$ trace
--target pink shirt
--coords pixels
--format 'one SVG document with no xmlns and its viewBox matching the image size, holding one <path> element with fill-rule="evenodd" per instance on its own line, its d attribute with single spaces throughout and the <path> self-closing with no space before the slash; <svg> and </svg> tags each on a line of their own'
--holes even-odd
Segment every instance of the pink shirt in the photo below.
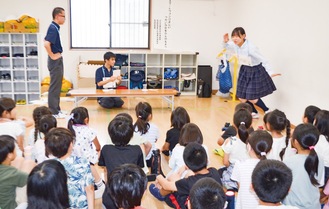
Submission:
<svg viewBox="0 0 329 209">
<path fill-rule="evenodd" d="M 329 179 L 326 183 L 325 187 L 324 188 L 323 193 L 328 196 L 329 194 Z M 329 209 L 329 201 L 326 201 L 328 202 L 324 205 L 323 209 Z"/>
</svg>

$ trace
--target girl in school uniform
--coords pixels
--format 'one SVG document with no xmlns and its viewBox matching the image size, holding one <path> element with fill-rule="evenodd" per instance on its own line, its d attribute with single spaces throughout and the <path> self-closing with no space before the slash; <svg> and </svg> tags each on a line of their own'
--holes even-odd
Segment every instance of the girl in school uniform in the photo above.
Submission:
<svg viewBox="0 0 329 209">
<path fill-rule="evenodd" d="M 255 104 L 261 108 L 266 113 L 269 109 L 261 99 L 261 98 L 273 93 L 276 89 L 271 77 L 273 77 L 282 74 L 274 74 L 271 70 L 269 64 L 261 54 L 256 46 L 246 39 L 246 35 L 245 31 L 242 27 L 238 27 L 233 30 L 231 36 L 233 41 L 229 41 L 229 37 L 227 33 L 224 36 L 224 47 L 227 51 L 238 55 L 239 62 L 241 65 L 238 78 L 237 85 L 237 90 L 236 95 L 241 102 L 247 102 L 253 106 L 253 118 L 259 118 L 258 113 L 253 104 Z M 247 62 L 242 61 L 247 59 Z"/>
</svg>

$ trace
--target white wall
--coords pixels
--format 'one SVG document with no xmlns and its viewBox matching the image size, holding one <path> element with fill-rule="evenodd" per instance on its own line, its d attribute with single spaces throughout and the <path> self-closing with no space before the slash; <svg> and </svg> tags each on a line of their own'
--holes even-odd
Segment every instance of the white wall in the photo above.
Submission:
<svg viewBox="0 0 329 209">
<path fill-rule="evenodd" d="M 292 123 L 297 124 L 301 121 L 301 117 L 305 107 L 310 104 L 316 105 L 323 109 L 329 109 L 328 74 L 326 61 L 329 42 L 327 35 L 329 31 L 329 14 L 326 10 L 329 6 L 329 1 L 323 0 L 312 1 L 308 0 L 247 0 L 152 0 L 153 18 L 159 18 L 159 14 L 168 14 L 166 6 L 170 3 L 172 24 L 168 34 L 167 50 L 180 51 L 194 51 L 199 52 L 199 64 L 209 64 L 213 66 L 213 74 L 216 73 L 218 62 L 216 56 L 221 50 L 222 34 L 231 32 L 234 27 L 241 26 L 245 28 L 248 38 L 259 47 L 264 56 L 269 60 L 274 70 L 284 74 L 280 77 L 273 78 L 278 90 L 264 99 L 271 109 L 277 108 L 285 112 Z M 79 59 L 83 61 L 94 59 L 101 60 L 105 50 L 69 50 L 69 29 L 68 0 L 24 0 L 5 0 L 9 3 L 0 4 L 0 19 L 4 19 L 8 16 L 19 17 L 23 12 L 40 19 L 40 32 L 43 37 L 52 18 L 51 14 L 53 7 L 60 6 L 66 9 L 67 23 L 61 27 L 62 44 L 64 48 L 65 76 L 75 83 L 76 69 Z M 42 77 L 48 76 L 48 72 L 46 64 L 47 56 L 44 50 L 39 52 L 42 56 Z M 213 88 L 217 89 L 218 85 L 214 78 Z M 152 43 L 156 43 L 153 38 Z"/>
</svg>

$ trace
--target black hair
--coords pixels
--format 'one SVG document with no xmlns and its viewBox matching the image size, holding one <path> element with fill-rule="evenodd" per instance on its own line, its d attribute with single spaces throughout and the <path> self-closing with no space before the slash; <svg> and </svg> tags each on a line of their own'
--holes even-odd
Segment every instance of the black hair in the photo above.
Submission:
<svg viewBox="0 0 329 209">
<path fill-rule="evenodd" d="M 208 160 L 206 151 L 202 145 L 196 142 L 192 142 L 188 144 L 187 144 L 184 150 L 183 154 L 183 158 L 185 163 L 188 168 L 194 172 L 197 172 L 207 167 Z"/>
<path fill-rule="evenodd" d="M 266 159 L 266 154 L 271 150 L 273 142 L 273 139 L 271 135 L 267 131 L 261 130 L 256 130 L 250 134 L 247 140 L 247 142 L 251 147 L 254 151 L 258 158 L 262 160 Z"/>
<path fill-rule="evenodd" d="M 52 116 L 54 115 L 45 115 L 41 117 L 39 123 L 38 130 L 45 135 L 49 132 L 50 129 L 58 127 L 57 126 L 57 121 L 55 117 Z"/>
<path fill-rule="evenodd" d="M 187 123 L 190 123 L 190 118 L 188 113 L 184 107 L 176 107 L 172 112 L 170 120 L 171 122 L 171 127 L 173 127 L 177 129 L 181 130 L 183 126 Z"/>
<path fill-rule="evenodd" d="M 109 123 L 108 128 L 108 132 L 111 139 L 114 145 L 119 146 L 123 146 L 127 145 L 133 136 L 134 130 L 133 126 L 131 121 L 125 117 L 116 117 Z"/>
<path fill-rule="evenodd" d="M 0 135 L 0 164 L 2 164 L 6 159 L 9 153 L 13 153 L 15 149 L 15 138 L 11 137 L 13 136 L 5 135 Z"/>
<path fill-rule="evenodd" d="M 50 109 L 48 107 L 44 106 L 40 106 L 38 107 L 37 107 L 33 110 L 33 114 L 32 114 L 34 122 L 35 127 L 34 134 L 34 142 L 36 142 L 38 138 L 39 130 L 39 123 L 42 116 L 47 115 L 52 115 L 52 113 Z"/>
<path fill-rule="evenodd" d="M 10 98 L 2 97 L 4 98 L 0 98 L 0 117 L 2 117 L 3 113 L 6 111 L 10 113 L 16 106 L 16 104 L 14 100 Z"/>
<path fill-rule="evenodd" d="M 72 133 L 75 137 L 75 132 L 73 126 L 74 125 L 78 124 L 81 125 L 86 125 L 85 123 L 85 119 L 88 118 L 89 118 L 89 116 L 87 108 L 83 107 L 76 107 L 71 111 L 70 118 L 68 121 L 68 125 L 67 127 Z"/>
<path fill-rule="evenodd" d="M 245 109 L 249 111 L 251 115 L 252 111 L 252 107 L 249 103 L 245 103 L 241 102 L 242 103 L 238 103 L 235 107 L 234 112 L 235 112 L 241 109 Z"/>
<path fill-rule="evenodd" d="M 134 164 L 123 164 L 116 168 L 109 174 L 108 179 L 108 183 L 109 193 L 118 208 L 129 209 L 136 207 L 141 205 L 141 200 L 145 191 L 147 187 L 147 178 L 145 172 L 138 166 Z"/>
<path fill-rule="evenodd" d="M 315 116 L 321 109 L 316 106 L 312 105 L 310 105 L 306 107 L 304 113 L 304 117 L 306 117 L 308 122 L 308 123 L 313 124 L 315 117 Z"/>
<path fill-rule="evenodd" d="M 185 146 L 190 143 L 192 142 L 196 142 L 200 144 L 203 144 L 203 136 L 201 131 L 197 125 L 193 123 L 186 123 L 182 128 L 180 132 L 179 140 L 179 144 L 183 146 Z"/>
<path fill-rule="evenodd" d="M 240 140 L 245 143 L 249 135 L 248 130 L 250 127 L 252 123 L 252 117 L 250 112 L 246 109 L 239 109 L 234 113 L 233 120 L 234 125 L 238 128 L 238 135 Z"/>
<path fill-rule="evenodd" d="M 310 150 L 310 152 L 308 156 L 305 161 L 304 166 L 309 176 L 311 183 L 316 186 L 319 185 L 318 181 L 316 180 L 315 175 L 318 175 L 318 171 L 319 159 L 314 147 L 317 143 L 319 139 L 320 134 L 316 127 L 311 124 L 299 124 L 295 129 L 293 133 L 292 138 L 293 140 L 297 140 L 301 147 L 305 150 Z"/>
<path fill-rule="evenodd" d="M 45 139 L 46 155 L 48 158 L 49 154 L 51 154 L 56 157 L 60 158 L 67 154 L 70 146 L 74 141 L 74 137 L 70 130 L 67 129 L 62 127 L 57 127 L 59 128 L 54 128 L 52 129 L 46 134 Z"/>
<path fill-rule="evenodd" d="M 314 126 L 319 130 L 320 134 L 324 135 L 327 141 L 329 142 L 329 111 L 327 110 L 321 110 L 315 115 Z"/>
<path fill-rule="evenodd" d="M 64 11 L 66 11 L 61 7 L 55 7 L 52 12 L 53 21 L 55 19 L 56 15 L 60 14 Z"/>
<path fill-rule="evenodd" d="M 190 199 L 191 209 L 223 209 L 226 201 L 226 196 L 222 187 L 217 181 L 212 178 L 208 177 L 204 177 L 204 178 L 198 180 L 193 186 L 190 191 L 189 195 Z"/>
<path fill-rule="evenodd" d="M 63 165 L 59 161 L 55 160 L 47 160 L 34 167 L 28 177 L 27 184 L 27 191 L 28 205 L 27 209 L 34 209 L 38 208 L 51 209 L 64 209 L 70 207 L 69 203 L 69 199 L 67 183 L 67 175 Z"/>
<path fill-rule="evenodd" d="M 134 129 L 135 131 L 137 126 L 137 131 L 142 133 L 143 134 L 147 133 L 150 127 L 148 119 L 151 114 L 152 116 L 152 108 L 150 104 L 146 102 L 140 102 L 136 105 L 135 110 L 135 111 L 137 119 L 134 125 Z"/>
<path fill-rule="evenodd" d="M 291 186 L 293 177 L 292 172 L 283 162 L 276 160 L 261 160 L 256 166 L 253 171 L 251 179 L 253 188 L 256 194 L 260 200 L 266 203 L 279 203 L 284 200 L 288 193 Z"/>
<path fill-rule="evenodd" d="M 132 122 L 130 123 L 133 123 L 133 119 L 131 115 L 127 113 L 123 112 L 119 113 L 114 117 L 116 118 L 123 117 L 129 120 L 130 121 Z"/>
<path fill-rule="evenodd" d="M 108 60 L 111 58 L 116 58 L 116 55 L 112 52 L 106 52 L 103 57 L 104 57 L 104 63 L 107 59 Z"/>
<path fill-rule="evenodd" d="M 291 133 L 290 122 L 287 118 L 284 112 L 281 111 L 277 109 L 276 109 L 272 111 L 271 111 L 267 117 L 266 120 L 270 127 L 270 131 L 283 132 L 281 131 L 286 130 L 285 148 L 282 149 L 279 155 L 281 159 L 282 160 L 286 150 L 287 146 L 288 146 Z"/>
<path fill-rule="evenodd" d="M 234 28 L 231 34 L 231 37 L 236 36 L 241 37 L 242 35 L 246 35 L 245 30 L 241 27 L 238 27 Z"/>
</svg>

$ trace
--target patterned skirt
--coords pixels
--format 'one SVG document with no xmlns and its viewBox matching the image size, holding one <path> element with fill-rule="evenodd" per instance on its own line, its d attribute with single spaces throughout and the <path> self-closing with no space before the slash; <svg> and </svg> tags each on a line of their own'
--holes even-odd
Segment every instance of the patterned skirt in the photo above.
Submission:
<svg viewBox="0 0 329 209">
<path fill-rule="evenodd" d="M 275 84 L 273 83 L 272 79 L 266 71 L 262 64 L 260 64 L 256 66 L 248 66 L 242 65 L 240 69 L 238 79 L 236 96 L 239 98 L 250 100 L 258 99 L 266 96 L 272 93 L 276 90 Z"/>
</svg>

